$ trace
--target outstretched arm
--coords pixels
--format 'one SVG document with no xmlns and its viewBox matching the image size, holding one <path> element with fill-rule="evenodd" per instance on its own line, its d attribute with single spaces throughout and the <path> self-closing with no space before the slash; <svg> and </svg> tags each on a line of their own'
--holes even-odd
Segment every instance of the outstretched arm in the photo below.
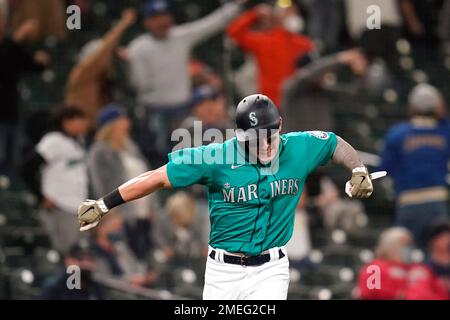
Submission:
<svg viewBox="0 0 450 320">
<path fill-rule="evenodd" d="M 200 42 L 203 41 L 224 29 L 228 22 L 234 18 L 238 14 L 241 9 L 241 4 L 247 1 L 232 1 L 224 5 L 215 11 L 204 17 L 198 20 L 175 27 L 173 33 L 179 38 L 189 42 L 191 46 L 194 46 Z"/>
<path fill-rule="evenodd" d="M 169 189 L 171 186 L 167 173 L 167 166 L 163 166 L 158 169 L 144 173 L 128 181 L 113 191 L 98 200 L 86 200 L 79 206 L 78 213 L 78 217 L 81 231 L 85 231 L 95 227 L 100 222 L 101 218 L 113 208 L 122 204 L 128 202 L 141 198 L 154 192 L 163 189 Z"/>
<path fill-rule="evenodd" d="M 361 198 L 366 198 L 370 196 L 373 191 L 373 187 L 372 182 L 367 169 L 364 165 L 359 158 L 357 151 L 348 143 L 343 139 L 341 137 L 337 137 L 338 141 L 336 148 L 332 157 L 332 160 L 336 163 L 343 166 L 352 171 L 352 177 L 350 181 L 351 187 L 352 185 L 351 191 L 352 197 Z"/>
<path fill-rule="evenodd" d="M 257 8 L 247 11 L 238 17 L 228 26 L 227 31 L 228 36 L 236 42 L 239 46 L 242 49 L 249 52 L 254 51 L 255 49 L 261 41 L 260 33 L 251 30 L 253 25 L 258 21 L 259 17 L 263 15 L 266 10 L 267 12 L 267 5 L 262 5 Z"/>
<path fill-rule="evenodd" d="M 310 86 L 315 84 L 327 73 L 337 71 L 340 67 L 349 66 L 356 73 L 358 73 L 356 69 L 364 57 L 359 49 L 349 49 L 338 53 L 320 58 L 317 59 L 298 70 L 295 74 L 286 81 L 283 86 L 284 100 L 291 100 L 301 91 Z"/>
<path fill-rule="evenodd" d="M 112 56 L 126 30 L 135 23 L 137 15 L 134 9 L 127 9 L 122 12 L 122 17 L 118 23 L 102 38 L 100 46 L 86 58 L 80 61 L 70 74 L 68 84 L 69 87 L 76 87 L 83 84 L 91 78 L 96 77 L 100 74 L 108 70 L 110 66 L 108 62 Z"/>
<path fill-rule="evenodd" d="M 167 189 L 172 188 L 167 174 L 167 166 L 163 166 L 158 169 L 154 170 L 144 173 L 137 177 L 130 180 L 119 187 L 118 190 L 125 203 L 131 201 L 141 198 L 161 189 Z"/>
</svg>

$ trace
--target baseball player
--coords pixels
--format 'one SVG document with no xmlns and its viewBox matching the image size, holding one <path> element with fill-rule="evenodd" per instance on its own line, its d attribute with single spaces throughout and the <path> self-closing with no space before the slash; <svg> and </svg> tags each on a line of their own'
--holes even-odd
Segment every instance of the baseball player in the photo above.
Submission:
<svg viewBox="0 0 450 320">
<path fill-rule="evenodd" d="M 82 231 L 95 227 L 109 210 L 124 203 L 143 197 L 161 189 L 181 188 L 196 184 L 204 185 L 208 194 L 211 229 L 203 295 L 203 299 L 256 299 L 271 300 L 287 298 L 289 279 L 289 264 L 285 245 L 292 236 L 295 209 L 301 195 L 307 176 L 319 166 L 324 165 L 331 159 L 335 162 L 344 166 L 352 172 L 348 192 L 353 198 L 368 198 L 373 190 L 371 178 L 353 147 L 333 133 L 317 131 L 280 134 L 282 119 L 277 108 L 269 98 L 260 94 L 245 97 L 236 108 L 236 137 L 219 144 L 215 143 L 203 147 L 182 149 L 170 154 L 168 163 L 158 169 L 143 174 L 127 182 L 98 200 L 86 200 L 79 207 L 79 223 Z"/>
</svg>

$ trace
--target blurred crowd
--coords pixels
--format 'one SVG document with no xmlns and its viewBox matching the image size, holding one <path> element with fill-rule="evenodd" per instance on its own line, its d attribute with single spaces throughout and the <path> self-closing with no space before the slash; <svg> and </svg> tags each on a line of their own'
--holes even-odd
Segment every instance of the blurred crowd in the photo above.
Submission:
<svg viewBox="0 0 450 320">
<path fill-rule="evenodd" d="M 392 185 L 375 185 L 375 190 L 391 189 L 392 198 L 378 196 L 377 201 L 390 201 L 392 217 L 379 237 L 374 258 L 362 267 L 352 297 L 360 299 L 450 299 L 450 237 L 447 176 L 450 157 L 450 125 L 447 114 L 448 84 L 419 71 L 427 68 L 447 79 L 450 71 L 450 0 L 301 0 L 255 1 L 251 0 L 197 1 L 197 7 L 174 0 L 123 1 L 125 9 L 119 12 L 114 1 L 67 0 L 0 0 L 0 175 L 25 188 L 35 197 L 40 223 L 48 235 L 50 247 L 63 256 L 66 266 L 77 265 L 83 270 L 83 290 L 67 290 L 65 269 L 43 281 L 40 297 L 44 299 L 102 299 L 103 295 L 92 274 L 98 273 L 120 279 L 134 286 L 150 288 L 177 282 L 176 275 L 167 272 L 180 264 L 194 268 L 202 265 L 207 253 L 209 226 L 207 202 L 202 190 L 194 186 L 184 191 L 162 192 L 117 208 L 91 233 L 79 233 L 76 211 L 81 200 L 102 196 L 129 179 L 164 164 L 176 142 L 170 137 L 175 128 L 184 128 L 194 133 L 196 121 L 202 121 L 202 129 L 232 129 L 234 105 L 241 97 L 258 91 L 268 96 L 280 107 L 285 132 L 314 130 L 333 131 L 372 154 L 368 164 L 375 169 L 388 171 Z M 371 224 L 366 206 L 361 202 L 344 198 L 340 180 L 326 167 L 310 176 L 297 210 L 294 236 L 288 246 L 292 267 L 302 272 L 317 265 L 310 255 L 314 248 L 313 234 L 319 227 L 329 233 L 339 230 L 351 232 Z M 69 71 L 51 94 L 64 97 L 56 104 L 47 104 L 41 127 L 29 120 L 32 113 L 24 98 L 22 83 L 34 73 L 43 84 L 63 57 L 46 53 L 46 47 L 63 46 L 84 39 L 77 49 Z M 393 119 L 377 119 L 381 108 L 370 107 L 373 123 L 362 129 L 357 117 L 340 121 L 348 110 L 362 113 L 369 100 L 397 101 L 403 104 L 400 118 L 389 122 L 393 127 L 380 130 L 385 142 L 376 147 L 371 133 L 377 130 L 377 123 Z M 68 30 L 66 26 L 66 7 L 75 4 L 81 9 L 82 30 Z M 93 29 L 101 11 L 111 11 L 104 35 Z M 391 88 L 406 87 L 407 94 L 400 97 Z M 379 21 L 368 8 L 375 5 L 380 9 Z M 209 51 L 214 52 L 216 60 L 201 59 Z M 188 146 L 196 146 L 209 141 L 189 141 Z M 413 82 L 408 76 L 413 70 Z"/>
</svg>

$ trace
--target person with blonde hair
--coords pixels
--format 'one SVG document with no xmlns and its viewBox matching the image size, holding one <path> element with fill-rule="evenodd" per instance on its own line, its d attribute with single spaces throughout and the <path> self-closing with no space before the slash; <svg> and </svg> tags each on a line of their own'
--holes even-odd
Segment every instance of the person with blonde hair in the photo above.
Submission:
<svg viewBox="0 0 450 320">
<path fill-rule="evenodd" d="M 197 216 L 197 209 L 196 204 L 193 198 L 189 196 L 186 192 L 179 192 L 174 195 L 167 200 L 166 209 L 172 222 L 176 225 L 183 227 L 187 227 L 191 226 L 194 222 Z"/>
<path fill-rule="evenodd" d="M 168 198 L 164 208 L 167 214 L 159 217 L 155 231 L 156 238 L 155 241 L 158 247 L 164 254 L 167 261 L 175 261 L 180 260 L 184 261 L 196 259 L 207 255 L 207 240 L 202 237 L 203 226 L 207 224 L 202 217 L 194 198 L 186 192 L 181 191 L 176 193 Z"/>
<path fill-rule="evenodd" d="M 111 103 L 103 108 L 98 118 L 98 128 L 95 139 L 96 140 L 89 152 L 88 159 L 88 166 L 94 195 L 99 196 L 115 185 L 122 183 L 132 177 L 148 170 L 149 168 L 146 161 L 138 148 L 130 137 L 131 123 L 124 110 L 117 103 Z M 143 199 L 125 206 L 120 212 L 124 214 L 125 226 L 130 246 L 139 258 L 143 259 L 148 252 L 151 245 L 150 237 L 152 205 L 150 199 Z"/>
<path fill-rule="evenodd" d="M 375 259 L 363 267 L 360 272 L 358 284 L 356 291 L 357 298 L 370 300 L 375 299 L 389 300 L 404 299 L 408 283 L 408 270 L 411 262 L 411 258 L 413 238 L 411 234 L 407 229 L 400 227 L 394 227 L 386 230 L 380 235 L 375 252 Z"/>
<path fill-rule="evenodd" d="M 378 258 L 383 259 L 401 262 L 407 262 L 405 252 L 402 253 L 403 246 L 408 246 L 408 250 L 411 245 L 413 239 L 411 233 L 404 228 L 400 227 L 394 227 L 386 230 L 380 235 L 379 239 L 375 253 Z"/>
</svg>

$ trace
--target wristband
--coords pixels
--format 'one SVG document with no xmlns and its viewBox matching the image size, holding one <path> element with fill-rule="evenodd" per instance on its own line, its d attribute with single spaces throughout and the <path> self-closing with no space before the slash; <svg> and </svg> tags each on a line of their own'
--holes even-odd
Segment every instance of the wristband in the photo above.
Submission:
<svg viewBox="0 0 450 320">
<path fill-rule="evenodd" d="M 102 201 L 103 201 L 104 205 L 105 205 L 107 210 L 109 210 L 120 205 L 125 203 L 120 193 L 118 188 L 116 189 L 99 200 Z"/>
</svg>

